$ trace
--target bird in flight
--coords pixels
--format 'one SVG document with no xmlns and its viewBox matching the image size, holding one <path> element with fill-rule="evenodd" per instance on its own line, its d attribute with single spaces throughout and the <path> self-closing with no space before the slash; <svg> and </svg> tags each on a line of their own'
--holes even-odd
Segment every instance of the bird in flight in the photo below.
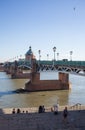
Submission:
<svg viewBox="0 0 85 130">
<path fill-rule="evenodd" d="M 75 11 L 76 8 L 74 6 L 73 10 Z"/>
</svg>

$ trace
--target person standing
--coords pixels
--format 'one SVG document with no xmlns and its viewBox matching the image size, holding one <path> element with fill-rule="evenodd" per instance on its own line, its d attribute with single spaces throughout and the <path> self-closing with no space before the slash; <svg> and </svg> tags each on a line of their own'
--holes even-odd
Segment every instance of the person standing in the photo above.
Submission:
<svg viewBox="0 0 85 130">
<path fill-rule="evenodd" d="M 45 112 L 45 108 L 43 104 L 42 109 L 43 114 Z"/>
<path fill-rule="evenodd" d="M 57 115 L 58 113 L 58 106 L 56 105 L 54 105 L 54 114 Z"/>
<path fill-rule="evenodd" d="M 67 107 L 65 107 L 63 111 L 63 118 L 64 122 L 66 122 L 67 123 L 68 111 Z"/>
</svg>

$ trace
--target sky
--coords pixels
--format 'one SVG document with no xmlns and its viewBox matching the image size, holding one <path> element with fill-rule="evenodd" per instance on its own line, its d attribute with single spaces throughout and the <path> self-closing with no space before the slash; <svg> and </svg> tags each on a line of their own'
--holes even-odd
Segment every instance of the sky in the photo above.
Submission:
<svg viewBox="0 0 85 130">
<path fill-rule="evenodd" d="M 70 51 L 72 51 L 72 60 L 83 61 L 85 60 L 85 0 L 0 0 L 0 62 L 11 61 L 16 60 L 20 58 L 25 58 L 25 55 L 31 45 L 32 49 L 32 50 L 37 59 L 39 59 L 39 55 L 38 51 L 41 50 L 41 60 L 47 60 L 47 53 L 49 56 L 49 60 L 52 60 L 54 57 L 53 47 L 55 46 L 56 48 L 55 57 L 57 61 L 57 53 L 59 53 L 59 57 L 58 58 L 59 60 L 66 59 L 70 60 Z"/>
</svg>

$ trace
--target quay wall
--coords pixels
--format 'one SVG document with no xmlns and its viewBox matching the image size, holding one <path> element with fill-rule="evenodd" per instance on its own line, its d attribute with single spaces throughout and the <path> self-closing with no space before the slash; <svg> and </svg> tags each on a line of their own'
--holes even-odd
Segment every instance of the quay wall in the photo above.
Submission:
<svg viewBox="0 0 85 130">
<path fill-rule="evenodd" d="M 63 106 L 59 106 L 58 111 L 63 111 L 65 107 L 67 107 L 69 111 L 75 110 L 73 111 L 80 110 L 85 110 L 85 105 L 80 104 L 76 104 L 74 105 L 69 105 Z M 28 111 L 28 113 L 38 113 L 38 107 L 27 107 L 25 108 L 19 108 L 21 111 L 22 114 L 24 110 L 24 112 Z M 13 108 L 2 108 L 3 113 L 8 114 L 12 114 L 12 112 Z M 51 108 L 54 106 L 47 106 L 49 107 L 45 107 L 45 112 L 51 112 Z M 17 108 L 15 108 L 15 111 L 17 111 Z M 1 114 L 1 113 L 0 112 L 0 114 Z"/>
</svg>

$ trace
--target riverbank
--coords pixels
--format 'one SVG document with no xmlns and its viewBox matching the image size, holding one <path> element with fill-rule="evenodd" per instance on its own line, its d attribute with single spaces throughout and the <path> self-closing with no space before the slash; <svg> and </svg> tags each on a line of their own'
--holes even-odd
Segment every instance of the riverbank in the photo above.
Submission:
<svg viewBox="0 0 85 130">
<path fill-rule="evenodd" d="M 85 105 L 82 105 L 79 103 L 76 104 L 71 106 L 66 105 L 69 111 L 76 111 L 81 110 L 85 110 Z M 19 108 L 22 114 L 24 110 L 24 112 L 28 111 L 28 113 L 38 113 L 38 107 L 27 107 L 25 108 Z M 13 108 L 2 108 L 0 114 L 2 113 L 5 114 L 12 114 L 12 112 Z M 53 107 L 45 107 L 45 112 L 51 112 L 51 108 Z M 64 110 L 65 106 L 59 106 L 58 111 L 60 112 Z M 15 108 L 15 110 L 16 112 L 18 108 Z"/>
<path fill-rule="evenodd" d="M 68 123 L 63 122 L 63 120 L 62 116 L 63 110 L 65 106 L 59 106 L 59 111 L 58 115 L 54 115 L 54 114 L 55 113 L 51 112 L 51 108 L 49 107 L 46 108 L 46 112 L 44 113 L 38 113 L 38 108 L 20 108 L 21 112 L 22 113 L 17 114 L 16 112 L 16 114 L 12 114 L 12 108 L 9 108 L 1 109 L 0 114 L 0 129 L 7 130 L 85 130 L 85 107 L 84 105 L 76 104 L 72 106 L 68 106 L 69 115 L 68 116 Z M 25 112 L 28 111 L 28 113 Z M 16 107 L 15 110 L 17 109 Z"/>
</svg>

